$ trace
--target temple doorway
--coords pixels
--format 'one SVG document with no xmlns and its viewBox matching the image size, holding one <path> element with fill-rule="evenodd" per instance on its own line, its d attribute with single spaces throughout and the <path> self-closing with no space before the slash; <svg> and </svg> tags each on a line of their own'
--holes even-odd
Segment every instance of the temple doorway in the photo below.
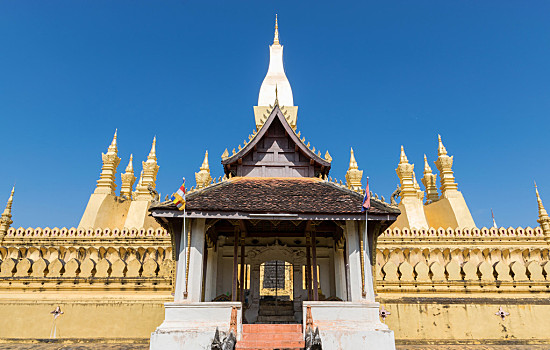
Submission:
<svg viewBox="0 0 550 350">
<path fill-rule="evenodd" d="M 294 287 L 293 264 L 283 260 L 269 260 L 260 264 L 259 293 L 260 297 L 258 315 L 255 323 L 270 324 L 293 323 L 297 323 L 294 307 Z"/>
<path fill-rule="evenodd" d="M 283 301 L 290 301 L 294 300 L 293 289 L 293 266 L 291 263 L 281 260 L 273 260 L 264 262 L 260 266 L 260 300 Z"/>
</svg>

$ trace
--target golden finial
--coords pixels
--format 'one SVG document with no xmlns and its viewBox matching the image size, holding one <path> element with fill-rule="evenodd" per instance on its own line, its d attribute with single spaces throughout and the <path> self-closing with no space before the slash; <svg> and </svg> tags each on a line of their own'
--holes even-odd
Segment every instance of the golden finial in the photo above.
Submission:
<svg viewBox="0 0 550 350">
<path fill-rule="evenodd" d="M 14 187 L 16 186 L 13 186 L 11 192 L 9 199 L 8 199 L 6 207 L 0 218 L 0 239 L 4 240 L 3 239 L 13 221 L 11 220 L 12 216 L 11 212 L 13 200 L 14 192 Z"/>
<path fill-rule="evenodd" d="M 402 163 L 408 163 L 408 160 L 405 153 L 403 145 L 401 147 L 400 161 L 400 165 Z"/>
<path fill-rule="evenodd" d="M 208 159 L 208 150 L 207 152 L 206 150 L 204 159 L 199 172 L 195 174 L 197 189 L 200 189 L 205 187 L 211 184 L 212 182 L 212 178 L 210 174 L 209 164 Z"/>
<path fill-rule="evenodd" d="M 346 185 L 348 189 L 356 190 L 362 187 L 361 181 L 362 179 L 363 171 L 358 169 L 358 165 L 355 158 L 353 148 L 350 148 L 350 158 L 349 167 L 346 173 Z"/>
<path fill-rule="evenodd" d="M 125 171 L 129 173 L 129 172 L 133 173 L 133 154 L 131 154 L 129 160 L 129 162 L 125 170 Z"/>
<path fill-rule="evenodd" d="M 109 147 L 108 148 L 108 152 L 106 153 L 117 153 L 117 129 L 115 129 L 115 132 L 111 143 Z"/>
<path fill-rule="evenodd" d="M 331 162 L 332 160 L 332 158 L 329 153 L 327 149 L 324 159 L 325 158 L 326 161 Z"/>
<path fill-rule="evenodd" d="M 229 157 L 229 153 L 227 149 L 227 147 L 224 152 L 223 152 L 221 156 L 222 160 L 224 160 L 228 158 Z"/>
<path fill-rule="evenodd" d="M 438 133 L 438 156 L 445 155 L 447 155 L 447 151 L 442 142 L 441 136 Z"/>
<path fill-rule="evenodd" d="M 209 170 L 208 153 L 208 151 L 206 150 L 204 159 L 201 168 L 200 166 L 200 170 Z"/>
<path fill-rule="evenodd" d="M 125 173 L 121 174 L 121 178 L 122 182 L 121 186 L 120 195 L 121 197 L 124 196 L 128 199 L 132 199 L 132 191 L 133 185 L 136 179 L 134 175 L 133 162 L 133 156 L 131 153 L 130 157 L 129 162 L 125 170 Z"/>
<path fill-rule="evenodd" d="M 545 235 L 550 235 L 550 218 L 545 208 L 544 207 L 538 191 L 538 188 L 535 181 L 536 198 L 537 196 L 538 208 L 539 218 L 537 221 L 540 225 Z"/>
<path fill-rule="evenodd" d="M 354 153 L 353 148 L 351 148 L 350 155 L 349 169 L 347 170 L 358 169 L 358 165 L 354 156 Z"/>
<path fill-rule="evenodd" d="M 236 153 L 235 148 L 233 148 L 232 153 L 232 155 L 235 155 Z"/>
<path fill-rule="evenodd" d="M 276 83 L 275 92 L 275 101 L 274 106 L 279 106 L 278 95 L 278 88 Z"/>
<path fill-rule="evenodd" d="M 427 160 L 427 157 L 424 153 L 424 161 L 425 163 L 424 174 L 431 174 L 432 172 L 432 170 Z"/>
<path fill-rule="evenodd" d="M 274 37 L 274 41 L 273 44 L 276 45 L 280 45 L 279 40 L 278 24 L 278 20 L 277 15 L 276 13 L 275 31 Z"/>
<path fill-rule="evenodd" d="M 149 154 L 147 158 L 149 160 L 156 160 L 156 135 L 153 140 L 152 146 Z"/>
</svg>

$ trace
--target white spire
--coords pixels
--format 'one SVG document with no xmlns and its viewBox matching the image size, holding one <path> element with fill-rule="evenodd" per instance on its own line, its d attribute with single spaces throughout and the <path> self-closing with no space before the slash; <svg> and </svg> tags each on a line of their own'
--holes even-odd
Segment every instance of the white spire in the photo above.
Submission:
<svg viewBox="0 0 550 350">
<path fill-rule="evenodd" d="M 280 106 L 294 106 L 293 101 L 292 89 L 284 71 L 283 60 L 283 47 L 279 42 L 278 22 L 276 17 L 274 43 L 270 47 L 270 61 L 267 74 L 261 86 L 258 101 L 258 106 L 266 106 L 273 105 L 276 99 L 275 92 L 277 86 L 278 99 Z"/>
</svg>

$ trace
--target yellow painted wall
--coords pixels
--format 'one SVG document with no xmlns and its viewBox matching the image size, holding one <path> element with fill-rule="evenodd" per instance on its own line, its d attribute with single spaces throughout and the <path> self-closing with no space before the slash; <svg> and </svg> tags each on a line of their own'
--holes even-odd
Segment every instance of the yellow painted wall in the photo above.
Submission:
<svg viewBox="0 0 550 350">
<path fill-rule="evenodd" d="M 0 339 L 13 338 L 49 338 L 53 322 L 52 311 L 59 305 L 64 313 L 57 319 L 57 338 L 134 338 L 149 339 L 151 333 L 164 321 L 164 303 L 174 299 L 169 295 L 152 295 L 136 294 L 111 296 L 107 293 L 101 293 L 78 295 L 66 295 L 62 294 L 45 296 L 40 293 L 25 295 L 13 294 L 0 296 L 0 314 L 4 316 L 0 318 Z"/>
<path fill-rule="evenodd" d="M 488 342 L 495 342 L 509 340 L 538 341 L 550 344 L 550 324 L 548 320 L 550 316 L 550 302 L 541 299 L 528 301 L 524 299 L 483 298 L 461 299 L 451 296 L 447 299 L 427 298 L 388 298 L 380 297 L 380 303 L 392 314 L 386 318 L 386 323 L 395 333 L 395 339 L 409 341 L 422 340 L 423 342 L 432 340 L 458 343 L 471 341 Z M 501 306 L 505 311 L 511 313 L 503 320 L 495 314 Z"/>
</svg>

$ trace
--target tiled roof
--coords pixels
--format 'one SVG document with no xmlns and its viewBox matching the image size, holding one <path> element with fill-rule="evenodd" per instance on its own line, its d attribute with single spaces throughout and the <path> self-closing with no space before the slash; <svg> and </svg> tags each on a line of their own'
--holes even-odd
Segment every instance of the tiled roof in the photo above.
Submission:
<svg viewBox="0 0 550 350">
<path fill-rule="evenodd" d="M 237 177 L 192 193 L 188 194 L 186 206 L 188 211 L 233 211 L 255 213 L 298 213 L 305 214 L 309 213 L 330 214 L 361 214 L 363 195 L 326 181 L 316 178 L 267 178 Z M 399 210 L 374 199 L 368 213 L 377 214 L 399 214 Z M 176 209 L 169 203 L 164 203 L 158 206 L 150 208 Z"/>
</svg>

